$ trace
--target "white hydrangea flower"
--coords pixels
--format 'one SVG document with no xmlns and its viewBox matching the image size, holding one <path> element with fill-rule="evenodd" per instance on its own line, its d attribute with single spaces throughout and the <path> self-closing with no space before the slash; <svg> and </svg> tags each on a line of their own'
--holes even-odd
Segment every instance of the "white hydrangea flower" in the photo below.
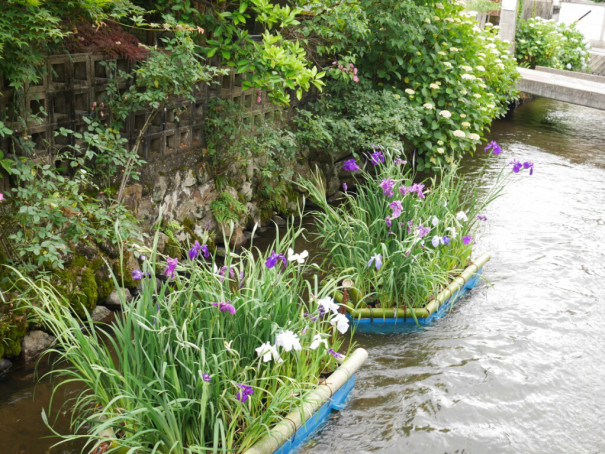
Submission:
<svg viewBox="0 0 605 454">
<path fill-rule="evenodd" d="M 411 95 L 415 94 L 415 91 L 414 90 L 410 88 L 406 88 L 405 91 L 407 94 Z"/>
<path fill-rule="evenodd" d="M 475 133 L 472 133 L 468 135 L 469 139 L 476 141 L 480 140 L 480 136 L 479 135 Z"/>
<path fill-rule="evenodd" d="M 451 118 L 452 114 L 447 110 L 443 110 L 439 112 L 439 115 L 443 116 L 445 118 Z"/>
<path fill-rule="evenodd" d="M 440 88 L 440 86 L 436 83 L 432 83 L 428 86 L 432 89 L 435 89 L 436 90 Z"/>
<path fill-rule="evenodd" d="M 467 136 L 466 135 L 463 131 L 459 130 L 454 130 L 453 133 L 454 136 L 459 138 L 463 138 Z"/>
<path fill-rule="evenodd" d="M 433 105 L 430 103 L 426 103 L 422 106 L 425 108 L 429 110 L 432 110 L 433 109 Z"/>
</svg>

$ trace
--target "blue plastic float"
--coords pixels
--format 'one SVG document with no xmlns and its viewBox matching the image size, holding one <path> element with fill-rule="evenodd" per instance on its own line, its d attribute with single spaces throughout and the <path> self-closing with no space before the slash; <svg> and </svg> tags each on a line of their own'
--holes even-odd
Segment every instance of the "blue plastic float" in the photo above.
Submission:
<svg viewBox="0 0 605 454">
<path fill-rule="evenodd" d="M 338 411 L 342 410 L 346 406 L 349 395 L 353 388 L 355 383 L 355 375 L 353 375 L 340 389 L 305 422 L 303 426 L 298 429 L 295 434 L 278 449 L 273 454 L 288 454 L 293 453 L 305 443 L 320 429 L 326 424 L 333 410 Z"/>
<path fill-rule="evenodd" d="M 418 325 L 424 326 L 429 325 L 436 320 L 445 316 L 450 310 L 454 303 L 477 285 L 480 280 L 482 272 L 482 267 L 466 282 L 462 288 L 457 291 L 440 306 L 439 310 L 426 317 L 418 317 L 416 322 L 413 317 L 383 318 L 384 317 L 364 318 L 354 317 L 347 313 L 347 316 L 355 328 L 356 332 L 363 333 L 389 333 L 411 331 L 417 329 Z"/>
</svg>

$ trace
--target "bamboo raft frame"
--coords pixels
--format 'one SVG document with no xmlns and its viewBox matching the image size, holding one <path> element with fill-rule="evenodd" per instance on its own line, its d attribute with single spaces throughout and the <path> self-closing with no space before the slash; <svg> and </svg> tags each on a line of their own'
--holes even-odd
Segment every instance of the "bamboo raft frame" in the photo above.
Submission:
<svg viewBox="0 0 605 454">
<path fill-rule="evenodd" d="M 408 321 L 415 324 L 417 319 L 419 324 L 426 324 L 443 315 L 443 309 L 451 304 L 469 290 L 476 286 L 480 278 L 483 266 L 491 259 L 491 253 L 484 253 L 470 265 L 433 299 L 427 303 L 424 307 L 418 308 L 405 307 L 401 308 L 356 308 L 347 302 L 345 296 L 341 293 L 335 294 L 335 299 L 341 303 L 345 300 L 345 307 L 348 315 L 356 325 L 358 329 L 368 322 L 379 325 L 394 324 L 402 324 Z M 349 287 L 348 291 L 354 301 L 360 299 L 356 289 Z"/>
</svg>

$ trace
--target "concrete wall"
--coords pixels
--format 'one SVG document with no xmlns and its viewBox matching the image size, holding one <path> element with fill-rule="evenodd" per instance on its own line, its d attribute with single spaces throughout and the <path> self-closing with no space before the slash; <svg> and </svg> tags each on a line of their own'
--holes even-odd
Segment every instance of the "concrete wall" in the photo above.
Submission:
<svg viewBox="0 0 605 454">
<path fill-rule="evenodd" d="M 558 17 L 558 22 L 569 24 L 574 22 L 590 11 L 591 12 L 577 23 L 576 27 L 594 47 L 605 47 L 605 5 L 593 3 L 594 2 L 584 3 L 570 3 L 564 2 L 561 6 Z"/>
</svg>

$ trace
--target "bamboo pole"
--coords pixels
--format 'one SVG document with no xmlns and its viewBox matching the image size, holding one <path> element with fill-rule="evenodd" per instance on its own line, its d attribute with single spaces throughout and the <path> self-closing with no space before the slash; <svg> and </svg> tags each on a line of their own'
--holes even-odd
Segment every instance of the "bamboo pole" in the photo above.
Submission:
<svg viewBox="0 0 605 454">
<path fill-rule="evenodd" d="M 301 405 L 287 415 L 277 424 L 262 438 L 251 447 L 244 452 L 244 454 L 270 454 L 274 452 L 290 439 L 303 424 L 324 404 L 349 380 L 367 359 L 368 355 L 366 349 L 358 348 L 327 378 L 324 384 L 320 385 L 308 394 Z"/>
<path fill-rule="evenodd" d="M 413 313 L 416 318 L 426 318 L 437 311 L 448 299 L 464 286 L 464 285 L 471 277 L 491 259 L 491 253 L 483 253 L 475 262 L 469 266 L 432 300 L 427 303 L 423 308 L 358 308 L 357 309 L 347 304 L 347 312 L 356 319 L 359 318 L 404 318 L 413 317 Z M 337 301 L 342 300 L 342 294 L 338 293 L 334 296 Z"/>
</svg>

